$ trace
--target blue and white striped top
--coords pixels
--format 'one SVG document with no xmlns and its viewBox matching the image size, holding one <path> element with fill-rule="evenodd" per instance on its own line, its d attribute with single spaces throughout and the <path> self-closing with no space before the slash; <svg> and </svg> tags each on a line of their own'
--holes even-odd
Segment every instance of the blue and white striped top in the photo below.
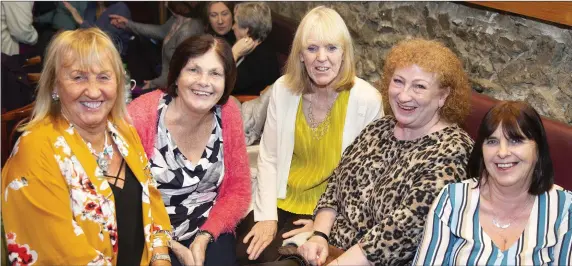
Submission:
<svg viewBox="0 0 572 266">
<path fill-rule="evenodd" d="M 572 212 L 572 194 L 555 185 L 551 190 L 536 197 L 530 218 L 521 236 L 509 249 L 502 251 L 496 247 L 491 239 L 481 227 L 479 221 L 479 208 L 480 190 L 476 186 L 476 179 L 472 179 L 457 183 L 453 183 L 444 187 L 435 201 L 427 217 L 424 234 L 412 265 L 572 265 Z"/>
</svg>

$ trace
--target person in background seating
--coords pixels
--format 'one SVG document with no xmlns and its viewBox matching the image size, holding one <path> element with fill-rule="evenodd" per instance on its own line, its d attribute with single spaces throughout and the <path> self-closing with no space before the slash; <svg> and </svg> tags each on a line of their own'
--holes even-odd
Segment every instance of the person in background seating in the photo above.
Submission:
<svg viewBox="0 0 572 266">
<path fill-rule="evenodd" d="M 330 177 L 326 192 L 322 195 L 314 212 L 313 236 L 297 250 L 312 264 L 323 264 L 329 256 L 330 245 L 344 251 L 330 265 L 408 265 L 413 260 L 430 205 L 443 187 L 448 183 L 461 181 L 467 177 L 466 166 L 474 142 L 460 126 L 469 112 L 471 89 L 461 61 L 450 49 L 435 41 L 414 39 L 401 41 L 389 51 L 383 68 L 382 93 L 385 107 L 389 115 L 368 125 L 345 151 L 338 166 Z"/>
<path fill-rule="evenodd" d="M 33 45 L 38 41 L 38 33 L 32 24 L 33 22 L 32 10 L 34 2 L 12 2 L 4 1 L 0 4 L 1 26 L 0 34 L 1 40 L 1 52 L 7 55 L 15 55 L 20 54 L 20 43 Z"/>
<path fill-rule="evenodd" d="M 232 95 L 258 95 L 269 85 L 273 84 L 280 75 L 280 71 L 277 57 L 271 46 L 266 39 L 272 28 L 271 10 L 265 2 L 250 2 L 237 4 L 234 11 L 234 21 L 233 30 L 237 40 L 232 49 L 237 66 L 237 80 Z"/>
<path fill-rule="evenodd" d="M 203 9 L 201 7 L 203 3 L 199 2 L 169 1 L 166 4 L 172 15 L 170 19 L 162 25 L 157 25 L 145 24 L 134 22 L 120 15 L 110 14 L 111 22 L 114 26 L 123 29 L 128 29 L 134 33 L 159 40 L 163 42 L 162 51 L 162 62 L 161 75 L 153 80 L 145 80 L 142 90 L 153 89 L 159 87 L 166 88 L 169 70 L 169 66 L 173 53 L 178 45 L 190 37 L 204 33 L 204 27 L 200 15 Z"/>
<path fill-rule="evenodd" d="M 449 184 L 441 190 L 440 194 L 435 200 L 428 214 L 424 234 L 413 265 L 572 265 L 572 193 L 554 184 L 554 172 L 545 130 L 540 116 L 528 103 L 516 101 L 506 101 L 499 103 L 490 109 L 481 122 L 477 139 L 468 164 L 469 176 L 473 178 L 460 183 Z"/>
<path fill-rule="evenodd" d="M 151 175 L 149 164 L 140 140 L 134 127 L 127 122 L 124 95 L 124 79 L 120 56 L 108 35 L 96 28 L 62 32 L 58 34 L 47 49 L 44 69 L 40 78 L 38 94 L 30 122 L 21 128 L 22 134 L 13 148 L 11 156 L 2 170 L 2 218 L 7 240 L 10 265 L 141 265 L 170 266 L 168 251 L 171 232 L 171 225 L 155 181 Z"/>
<path fill-rule="evenodd" d="M 258 159 L 258 175 L 253 182 L 253 210 L 238 227 L 237 232 L 239 241 L 237 252 L 241 264 L 275 261 L 278 257 L 278 250 L 284 239 L 305 230 L 311 230 L 311 215 L 320 197 L 328 184 L 328 177 L 340 161 L 342 153 L 369 123 L 383 115 L 381 93 L 367 82 L 355 76 L 354 48 L 349 31 L 340 15 L 334 10 L 321 6 L 310 11 L 301 22 L 294 37 L 292 51 L 288 58 L 285 75 L 278 79 L 269 92 L 270 96 L 266 120 L 260 145 L 260 153 Z"/>
<path fill-rule="evenodd" d="M 236 36 L 232 30 L 233 22 L 233 17 L 234 3 L 226 1 L 214 1 L 206 4 L 206 8 L 205 10 L 207 33 L 212 34 L 216 37 L 222 38 L 228 42 L 231 46 L 235 44 L 236 40 Z"/>
<path fill-rule="evenodd" d="M 69 10 L 75 20 L 80 26 L 80 28 L 97 27 L 108 34 L 114 42 L 118 50 L 123 57 L 127 54 L 128 44 L 131 35 L 127 30 L 115 27 L 111 23 L 110 14 L 113 14 L 122 16 L 129 20 L 131 19 L 130 11 L 126 4 L 122 2 L 112 1 L 105 1 L 89 2 L 84 13 L 80 13 L 70 2 L 63 1 L 64 6 Z"/>
<path fill-rule="evenodd" d="M 165 92 L 157 90 L 139 97 L 129 105 L 129 111 L 151 162 L 151 171 L 159 184 L 158 188 L 162 195 L 174 230 L 174 239 L 171 253 L 173 265 L 232 265 L 236 264 L 234 231 L 236 225 L 246 214 L 251 197 L 250 172 L 240 111 L 235 102 L 229 99 L 236 75 L 236 70 L 230 46 L 222 39 L 216 38 L 209 34 L 191 37 L 179 45 L 173 54 L 168 77 L 168 86 Z"/>
</svg>

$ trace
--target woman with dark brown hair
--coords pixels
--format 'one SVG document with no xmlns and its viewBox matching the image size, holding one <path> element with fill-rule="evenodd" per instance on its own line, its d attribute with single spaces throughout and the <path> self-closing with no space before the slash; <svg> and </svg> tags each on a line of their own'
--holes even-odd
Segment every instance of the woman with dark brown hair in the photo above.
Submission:
<svg viewBox="0 0 572 266">
<path fill-rule="evenodd" d="M 113 14 L 109 15 L 112 24 L 116 27 L 129 30 L 137 34 L 155 39 L 162 40 L 163 45 L 162 50 L 162 67 L 160 76 L 152 80 L 144 82 L 143 90 L 167 86 L 167 76 L 169 72 L 169 63 L 177 46 L 188 38 L 195 35 L 202 34 L 204 31 L 203 23 L 200 17 L 203 3 L 197 2 L 173 1 L 166 2 L 167 8 L 172 12 L 172 17 L 162 25 L 153 25 L 134 22 L 122 16 Z"/>
<path fill-rule="evenodd" d="M 228 100 L 236 78 L 236 70 L 230 46 L 223 40 L 207 34 L 189 38 L 177 47 L 171 61 L 168 79 L 169 86 L 163 91 L 157 90 L 139 97 L 130 104 L 128 109 L 151 164 L 151 171 L 158 184 L 158 188 L 165 203 L 174 232 L 172 245 L 171 260 L 174 265 L 230 265 L 236 264 L 234 231 L 237 223 L 246 215 L 251 196 L 250 172 L 240 111 L 234 100 Z"/>
<path fill-rule="evenodd" d="M 228 42 L 231 46 L 234 45 L 237 39 L 232 29 L 233 25 L 233 12 L 235 4 L 233 2 L 223 1 L 213 1 L 206 4 L 205 12 L 205 16 L 206 32 L 215 36 L 222 38 Z"/>
<path fill-rule="evenodd" d="M 572 265 L 572 223 L 570 219 L 572 212 L 572 193 L 554 184 L 553 169 L 546 133 L 540 116 L 528 103 L 516 101 L 506 101 L 498 104 L 489 110 L 481 122 L 477 139 L 468 164 L 469 176 L 474 178 L 462 182 L 447 185 L 435 200 L 428 215 L 424 235 L 414 262 L 415 265 Z"/>
</svg>

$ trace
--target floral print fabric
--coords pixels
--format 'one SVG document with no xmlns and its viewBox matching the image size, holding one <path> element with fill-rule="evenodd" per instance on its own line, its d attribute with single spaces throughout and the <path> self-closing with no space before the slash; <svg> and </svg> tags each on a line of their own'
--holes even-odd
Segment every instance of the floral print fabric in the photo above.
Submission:
<svg viewBox="0 0 572 266">
<path fill-rule="evenodd" d="M 118 234 L 113 193 L 107 181 L 83 140 L 71 124 L 62 118 L 54 119 L 48 118 L 22 134 L 2 172 L 2 191 L 4 192 L 2 214 L 7 239 L 10 236 L 8 256 L 11 263 L 25 265 L 33 263 L 40 265 L 108 265 L 116 263 L 118 241 L 125 241 Z M 114 123 L 110 121 L 107 128 L 120 153 L 142 185 L 143 219 L 146 241 L 141 263 L 148 266 L 154 247 L 167 246 L 170 239 L 170 222 L 154 180 L 150 174 L 149 165 L 138 137 L 134 128 L 124 122 Z"/>
</svg>

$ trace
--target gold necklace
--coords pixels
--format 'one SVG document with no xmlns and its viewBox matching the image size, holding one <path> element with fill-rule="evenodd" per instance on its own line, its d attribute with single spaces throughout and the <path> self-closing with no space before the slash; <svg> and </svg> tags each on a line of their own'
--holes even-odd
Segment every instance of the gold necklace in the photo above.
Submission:
<svg viewBox="0 0 572 266">
<path fill-rule="evenodd" d="M 320 140 L 329 130 L 331 114 L 331 110 L 334 104 L 336 97 L 334 97 L 334 101 L 330 104 L 329 95 L 327 100 L 328 108 L 326 116 L 323 121 L 319 122 L 316 121 L 313 114 L 313 105 L 314 93 L 310 94 L 310 102 L 308 108 L 308 115 L 312 137 L 316 140 Z"/>
</svg>

